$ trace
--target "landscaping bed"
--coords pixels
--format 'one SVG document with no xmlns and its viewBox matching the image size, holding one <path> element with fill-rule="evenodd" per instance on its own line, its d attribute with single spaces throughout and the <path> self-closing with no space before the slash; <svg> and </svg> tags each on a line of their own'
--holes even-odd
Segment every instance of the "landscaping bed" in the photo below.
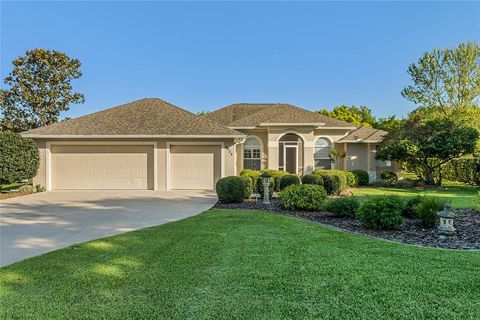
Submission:
<svg viewBox="0 0 480 320">
<path fill-rule="evenodd" d="M 480 249 L 480 213 L 472 209 L 455 209 L 457 216 L 455 220 L 455 227 L 457 230 L 457 234 L 446 239 L 440 239 L 435 228 L 431 229 L 425 228 L 421 225 L 420 221 L 415 219 L 405 219 L 401 229 L 397 230 L 372 230 L 363 228 L 360 221 L 353 218 L 337 217 L 327 212 L 295 211 L 285 210 L 281 205 L 279 199 L 273 198 L 270 205 L 263 205 L 262 201 L 253 199 L 246 200 L 242 203 L 235 203 L 227 204 L 217 203 L 214 207 L 225 209 L 243 209 L 264 210 L 302 218 L 344 230 L 381 239 L 430 247 L 457 249 Z"/>
</svg>

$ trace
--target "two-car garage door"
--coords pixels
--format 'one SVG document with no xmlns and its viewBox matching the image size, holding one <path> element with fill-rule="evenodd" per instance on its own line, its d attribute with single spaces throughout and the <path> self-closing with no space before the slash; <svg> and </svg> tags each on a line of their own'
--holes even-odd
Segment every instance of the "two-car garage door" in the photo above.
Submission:
<svg viewBox="0 0 480 320">
<path fill-rule="evenodd" d="M 154 179 L 166 181 L 166 187 L 172 189 L 214 189 L 215 183 L 221 176 L 221 147 L 217 145 L 171 145 L 169 155 L 169 165 L 165 165 L 165 157 L 157 159 L 160 170 L 155 178 L 154 162 L 155 158 L 153 145 L 52 145 L 50 149 L 51 159 L 50 169 L 51 173 L 51 189 L 154 189 Z"/>
<path fill-rule="evenodd" d="M 51 179 L 52 189 L 153 189 L 153 164 L 154 158 L 152 145 L 51 145 Z"/>
</svg>

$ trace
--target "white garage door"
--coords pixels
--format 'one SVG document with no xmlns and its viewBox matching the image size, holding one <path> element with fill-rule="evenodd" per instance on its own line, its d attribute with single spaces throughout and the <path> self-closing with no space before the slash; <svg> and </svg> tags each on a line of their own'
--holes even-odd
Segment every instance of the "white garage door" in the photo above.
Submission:
<svg viewBox="0 0 480 320">
<path fill-rule="evenodd" d="M 173 145 L 170 150 L 171 155 L 170 164 L 170 189 L 191 189 L 210 190 L 214 189 L 215 183 L 220 177 L 221 173 L 221 165 L 220 146 L 195 146 Z"/>
<path fill-rule="evenodd" d="M 51 177 L 52 189 L 153 189 L 153 146 L 131 145 L 114 146 L 86 145 L 71 146 L 63 145 L 51 146 L 51 157 L 52 161 L 51 166 L 52 173 Z"/>
</svg>

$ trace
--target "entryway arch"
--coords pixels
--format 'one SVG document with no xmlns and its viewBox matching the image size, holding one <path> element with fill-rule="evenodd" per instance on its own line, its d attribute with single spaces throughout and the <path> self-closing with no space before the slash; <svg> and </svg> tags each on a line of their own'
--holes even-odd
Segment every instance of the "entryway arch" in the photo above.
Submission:
<svg viewBox="0 0 480 320">
<path fill-rule="evenodd" d="M 298 134 L 294 132 L 288 132 L 281 136 L 278 141 L 278 160 L 279 170 L 286 171 L 293 174 L 303 174 L 304 145 L 304 141 L 302 137 Z"/>
</svg>

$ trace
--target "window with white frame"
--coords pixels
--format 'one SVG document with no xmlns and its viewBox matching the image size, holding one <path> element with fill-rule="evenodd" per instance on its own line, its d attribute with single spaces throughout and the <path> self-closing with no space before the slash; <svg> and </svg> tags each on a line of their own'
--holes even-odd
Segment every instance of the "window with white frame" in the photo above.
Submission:
<svg viewBox="0 0 480 320">
<path fill-rule="evenodd" d="M 331 169 L 331 164 L 330 153 L 332 145 L 330 140 L 326 138 L 319 138 L 315 141 L 314 146 L 314 161 L 315 169 Z"/>
<path fill-rule="evenodd" d="M 257 170 L 261 170 L 261 144 L 258 138 L 252 137 L 248 137 L 244 143 L 243 148 L 243 168 L 246 169 Z"/>
</svg>

